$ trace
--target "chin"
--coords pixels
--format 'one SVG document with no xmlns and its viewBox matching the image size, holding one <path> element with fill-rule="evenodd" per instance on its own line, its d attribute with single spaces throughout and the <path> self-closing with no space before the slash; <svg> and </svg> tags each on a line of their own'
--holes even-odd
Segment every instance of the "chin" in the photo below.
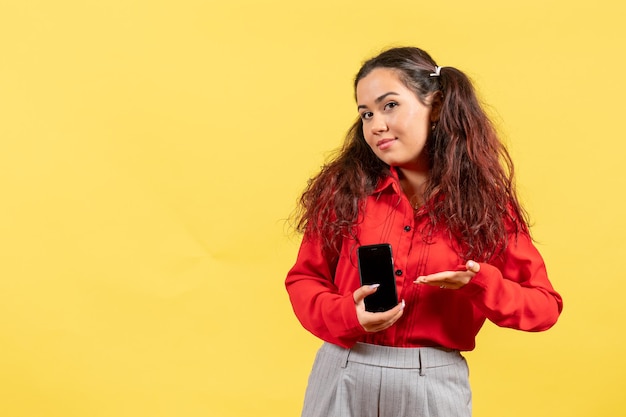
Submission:
<svg viewBox="0 0 626 417">
<path fill-rule="evenodd" d="M 402 167 L 406 165 L 407 165 L 407 161 L 391 160 L 389 160 L 383 161 L 392 167 Z"/>
</svg>

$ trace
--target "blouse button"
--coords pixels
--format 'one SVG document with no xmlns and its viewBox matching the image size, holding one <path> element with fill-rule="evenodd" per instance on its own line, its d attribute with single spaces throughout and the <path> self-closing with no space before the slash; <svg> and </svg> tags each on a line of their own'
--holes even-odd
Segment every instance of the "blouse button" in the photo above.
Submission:
<svg viewBox="0 0 626 417">
<path fill-rule="evenodd" d="M 397 276 L 401 276 L 403 274 L 402 270 L 398 269 L 395 271 L 395 273 Z"/>
<path fill-rule="evenodd" d="M 412 228 L 408 225 L 407 224 L 404 228 L 404 229 L 405 232 L 409 232 L 411 229 Z"/>
</svg>

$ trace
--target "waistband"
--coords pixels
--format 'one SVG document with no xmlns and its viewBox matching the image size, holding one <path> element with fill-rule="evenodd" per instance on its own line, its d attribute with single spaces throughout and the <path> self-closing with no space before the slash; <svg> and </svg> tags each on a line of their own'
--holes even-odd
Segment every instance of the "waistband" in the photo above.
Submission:
<svg viewBox="0 0 626 417">
<path fill-rule="evenodd" d="M 465 360 L 458 350 L 431 347 L 405 348 L 382 346 L 362 343 L 358 343 L 350 349 L 346 349 L 329 343 L 324 343 L 320 350 L 328 354 L 338 357 L 345 358 L 344 367 L 350 362 L 382 367 L 405 369 L 425 369 L 451 365 Z"/>
</svg>

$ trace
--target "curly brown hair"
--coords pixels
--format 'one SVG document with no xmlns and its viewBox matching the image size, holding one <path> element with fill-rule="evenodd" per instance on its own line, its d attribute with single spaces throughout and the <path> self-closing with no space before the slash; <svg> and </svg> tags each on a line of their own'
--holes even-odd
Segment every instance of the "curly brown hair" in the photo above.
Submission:
<svg viewBox="0 0 626 417">
<path fill-rule="evenodd" d="M 396 70 L 402 81 L 423 103 L 428 95 L 440 91 L 442 98 L 439 119 L 426 144 L 430 165 L 430 174 L 424 195 L 432 228 L 444 227 L 458 244 L 459 256 L 484 262 L 500 252 L 506 247 L 509 233 L 528 232 L 528 218 L 517 198 L 514 181 L 514 166 L 509 154 L 499 138 L 493 125 L 481 106 L 471 81 L 464 73 L 453 67 L 441 67 L 438 76 L 431 76 L 437 69 L 437 65 L 427 52 L 415 47 L 392 48 L 365 62 L 355 77 L 354 87 L 375 68 L 387 68 Z M 342 238 L 354 236 L 359 212 L 366 197 L 371 194 L 380 180 L 390 174 L 390 167 L 377 157 L 365 141 L 362 120 L 358 118 L 348 132 L 343 146 L 310 182 L 301 196 L 297 220 L 297 230 L 320 238 L 324 248 L 332 254 L 338 254 Z"/>
</svg>

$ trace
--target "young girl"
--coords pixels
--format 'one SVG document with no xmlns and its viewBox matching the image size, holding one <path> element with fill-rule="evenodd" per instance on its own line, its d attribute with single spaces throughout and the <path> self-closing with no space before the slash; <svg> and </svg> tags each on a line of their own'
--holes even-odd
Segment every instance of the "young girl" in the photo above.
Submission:
<svg viewBox="0 0 626 417">
<path fill-rule="evenodd" d="M 355 77 L 355 94 L 359 117 L 350 130 L 340 153 L 311 181 L 302 196 L 297 228 L 304 234 L 297 260 L 286 279 L 286 287 L 296 316 L 307 330 L 324 341 L 316 357 L 305 397 L 302 416 L 401 416 L 440 417 L 472 416 L 467 364 L 460 352 L 474 349 L 476 335 L 487 318 L 499 326 L 528 331 L 545 331 L 557 321 L 563 302 L 548 280 L 545 265 L 530 236 L 526 217 L 514 190 L 513 163 L 480 105 L 468 76 L 453 67 L 439 67 L 425 51 L 411 47 L 389 49 L 366 62 Z M 385 312 L 366 312 L 363 299 L 377 291 L 377 285 L 360 286 L 357 247 L 380 243 L 391 244 L 399 304 Z"/>
</svg>

